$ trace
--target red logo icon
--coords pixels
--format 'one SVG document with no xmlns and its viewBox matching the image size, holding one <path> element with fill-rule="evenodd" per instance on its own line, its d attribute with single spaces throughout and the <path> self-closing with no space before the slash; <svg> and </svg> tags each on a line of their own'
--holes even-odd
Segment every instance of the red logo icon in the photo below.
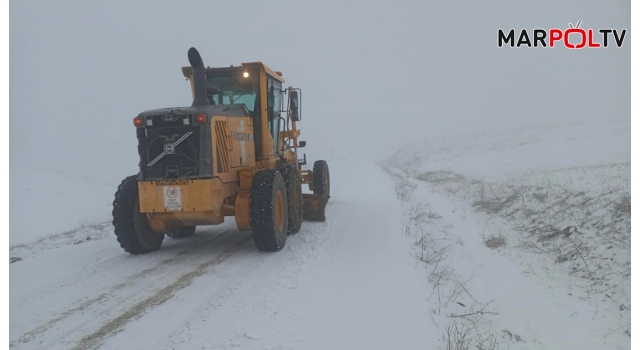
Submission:
<svg viewBox="0 0 640 350">
<path fill-rule="evenodd" d="M 168 187 L 166 193 L 167 196 L 172 199 L 177 197 L 179 193 L 179 192 L 178 188 L 174 187 Z"/>
</svg>

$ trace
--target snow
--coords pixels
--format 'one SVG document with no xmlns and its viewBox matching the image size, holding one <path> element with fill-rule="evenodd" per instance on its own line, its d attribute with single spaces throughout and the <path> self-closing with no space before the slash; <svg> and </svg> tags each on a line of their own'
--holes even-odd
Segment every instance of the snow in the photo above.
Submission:
<svg viewBox="0 0 640 350">
<path fill-rule="evenodd" d="M 534 128 L 464 135 L 438 139 L 427 139 L 420 143 L 402 148 L 391 159 L 391 165 L 414 172 L 432 170 L 453 172 L 478 179 L 494 179 L 525 172 L 568 168 L 578 166 L 621 163 L 629 163 L 631 156 L 631 139 L 630 124 L 628 120 L 623 122 L 607 122 L 558 125 Z"/>
<path fill-rule="evenodd" d="M 472 304 L 477 311 L 487 304 L 486 310 L 497 314 L 465 318 L 461 322 L 469 328 L 480 328 L 473 336 L 480 336 L 485 346 L 492 340 L 496 341 L 500 349 L 538 349 L 561 348 L 592 349 L 624 349 L 630 347 L 630 338 L 623 333 L 628 330 L 629 314 L 621 311 L 616 303 L 600 295 L 595 295 L 584 287 L 584 282 L 549 261 L 515 248 L 517 234 L 513 233 L 507 222 L 495 218 L 488 221 L 486 216 L 478 212 L 469 204 L 434 186 L 419 180 L 405 179 L 415 186 L 412 192 L 412 199 L 407 201 L 405 207 L 410 218 L 411 209 L 422 203 L 424 209 L 437 218 L 428 224 L 422 222 L 410 224 L 411 234 L 417 242 L 427 230 L 430 240 L 441 240 L 436 246 L 430 245 L 427 250 L 448 249 L 447 255 L 439 264 L 447 267 L 447 273 L 452 273 L 432 294 L 429 310 L 439 328 L 444 329 L 456 319 L 450 316 L 473 313 Z M 493 232 L 506 234 L 506 246 L 493 250 L 485 246 L 484 240 Z M 420 263 L 428 271 L 439 272 L 437 264 L 432 262 L 428 264 Z M 509 333 L 518 336 L 521 342 L 509 337 Z M 420 257 L 420 249 L 416 246 L 415 257 Z"/>
<path fill-rule="evenodd" d="M 69 174 L 46 169 L 29 167 L 18 164 L 10 164 L 9 170 L 10 180 L 10 245 L 28 243 L 34 240 L 76 229 L 81 222 L 83 227 L 93 225 L 110 219 L 110 212 L 114 194 L 118 184 L 103 181 L 87 176 Z"/>
<path fill-rule="evenodd" d="M 372 162 L 336 162 L 330 164 L 332 179 L 332 197 L 327 207 L 327 222 L 305 222 L 300 233 L 290 237 L 283 251 L 272 254 L 258 252 L 248 232 L 238 232 L 232 219 L 219 226 L 199 228 L 193 237 L 179 240 L 167 239 L 159 250 L 146 255 L 132 256 L 123 252 L 112 235 L 103 237 L 96 232 L 91 240 L 52 248 L 46 241 L 30 245 L 31 256 L 13 251 L 24 259 L 10 265 L 10 343 L 14 349 L 75 349 L 100 347 L 106 349 L 150 348 L 167 349 L 178 347 L 223 349 L 228 348 L 322 348 L 347 346 L 356 348 L 385 349 L 399 345 L 403 348 L 421 348 L 438 340 L 439 336 L 427 314 L 426 281 L 423 270 L 415 268 L 415 261 L 408 253 L 409 241 L 402 236 L 402 216 L 391 178 Z"/>
<path fill-rule="evenodd" d="M 591 123 L 506 131 L 428 140 L 404 147 L 388 161 L 377 164 L 367 160 L 330 161 L 332 195 L 326 210 L 327 222 L 305 222 L 299 234 L 290 236 L 283 251 L 265 254 L 256 250 L 250 233 L 237 231 L 233 218 L 218 226 L 200 227 L 192 237 L 166 240 L 159 250 L 139 256 L 126 254 L 118 245 L 108 220 L 114 186 L 91 179 L 12 167 L 12 200 L 12 215 L 22 222 L 17 231 L 12 220 L 10 256 L 17 259 L 10 266 L 10 346 L 15 349 L 128 349 L 132 348 L 257 349 L 395 348 L 416 349 L 456 346 L 489 349 L 630 349 L 630 253 L 629 218 L 630 159 L 628 123 Z M 29 183 L 39 186 L 31 199 L 39 199 L 41 219 L 28 221 L 26 213 L 13 211 L 27 201 Z M 91 190 L 95 197 L 82 204 L 70 198 L 84 198 Z M 58 208 L 53 201 L 68 196 Z"/>
<path fill-rule="evenodd" d="M 406 233 L 418 243 L 415 254 L 428 270 L 447 273 L 446 278 L 438 283 L 437 296 L 454 295 L 453 301 L 445 304 L 435 299 L 431 308 L 436 324 L 445 328 L 452 325 L 451 317 L 441 317 L 461 312 L 457 300 L 466 306 L 461 313 L 468 314 L 485 306 L 490 313 L 464 318 L 460 326 L 475 338 L 459 340 L 459 344 L 532 349 L 563 348 L 594 349 L 630 349 L 630 170 L 629 123 L 593 123 L 461 136 L 440 140 L 429 140 L 405 147 L 386 163 L 396 180 L 396 191 L 404 206 Z M 446 254 L 436 262 L 428 258 L 445 248 Z M 504 245 L 488 246 L 489 239 L 506 241 Z M 434 243 L 424 246 L 420 244 L 424 239 Z M 469 309 L 470 300 L 479 307 Z M 515 334 L 522 340 L 514 342 Z M 467 286 L 460 292 L 460 284 Z"/>
</svg>

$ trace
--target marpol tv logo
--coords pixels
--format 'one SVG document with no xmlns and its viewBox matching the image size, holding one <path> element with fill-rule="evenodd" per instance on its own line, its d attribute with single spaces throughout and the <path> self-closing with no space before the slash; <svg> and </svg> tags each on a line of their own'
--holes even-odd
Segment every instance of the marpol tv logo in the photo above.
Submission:
<svg viewBox="0 0 640 350">
<path fill-rule="evenodd" d="M 531 36 L 527 29 L 522 29 L 517 37 L 514 28 L 506 34 L 502 29 L 498 29 L 498 47 L 502 48 L 505 45 L 518 48 L 525 46 L 530 48 L 547 47 L 547 45 L 551 48 L 562 45 L 569 49 L 598 48 L 607 47 L 615 45 L 619 48 L 622 47 L 626 33 L 626 29 L 619 30 L 617 29 L 586 29 L 580 28 L 581 21 L 578 21 L 575 27 L 569 22 L 569 28 L 564 30 L 553 28 L 548 30 L 542 29 L 534 29 Z"/>
</svg>

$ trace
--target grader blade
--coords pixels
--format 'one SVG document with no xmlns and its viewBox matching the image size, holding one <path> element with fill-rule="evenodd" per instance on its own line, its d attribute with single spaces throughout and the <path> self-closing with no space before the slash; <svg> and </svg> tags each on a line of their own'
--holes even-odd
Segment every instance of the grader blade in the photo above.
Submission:
<svg viewBox="0 0 640 350">
<path fill-rule="evenodd" d="M 330 196 L 324 195 L 307 194 L 303 194 L 303 219 L 310 221 L 322 221 L 322 222 L 326 220 L 325 213 L 325 208 Z"/>
</svg>

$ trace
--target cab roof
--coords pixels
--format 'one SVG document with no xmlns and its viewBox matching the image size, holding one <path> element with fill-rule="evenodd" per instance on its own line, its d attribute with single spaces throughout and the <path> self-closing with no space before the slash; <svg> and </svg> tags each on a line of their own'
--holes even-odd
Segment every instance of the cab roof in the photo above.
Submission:
<svg viewBox="0 0 640 350">
<path fill-rule="evenodd" d="M 281 83 L 285 83 L 285 81 L 280 74 L 277 73 L 261 62 L 248 62 L 246 63 L 241 63 L 241 67 L 260 66 L 264 68 L 267 74 L 268 74 L 275 79 L 281 82 Z M 189 78 L 191 73 L 191 66 L 184 66 L 183 68 L 182 66 L 182 71 L 183 75 L 187 78 Z M 214 69 L 217 67 L 207 67 L 207 69 Z"/>
</svg>

